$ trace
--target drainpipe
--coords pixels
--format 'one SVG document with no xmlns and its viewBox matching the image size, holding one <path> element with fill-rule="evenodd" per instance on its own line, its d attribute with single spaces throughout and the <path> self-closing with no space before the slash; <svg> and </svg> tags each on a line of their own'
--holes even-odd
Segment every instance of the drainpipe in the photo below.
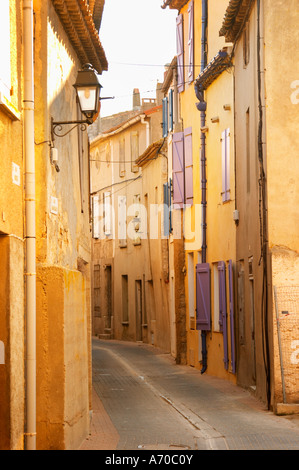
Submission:
<svg viewBox="0 0 299 470">
<path fill-rule="evenodd" d="M 206 263 L 206 252 L 207 248 L 206 241 L 206 233 L 207 225 L 206 214 L 207 210 L 206 179 L 206 137 L 203 131 L 201 133 L 201 182 L 202 204 L 202 263 Z M 202 27 L 201 50 L 201 71 L 203 71 L 207 64 L 206 46 L 207 42 L 206 33 L 208 21 L 208 9 L 207 0 L 202 0 Z M 204 129 L 206 122 L 206 103 L 204 100 L 204 91 L 196 81 L 195 83 L 195 94 L 199 101 L 196 105 L 201 114 L 201 128 Z M 202 340 L 202 362 L 203 366 L 201 372 L 202 375 L 207 369 L 207 358 L 206 335 L 206 331 L 202 330 L 201 336 Z"/>
<path fill-rule="evenodd" d="M 24 52 L 24 93 L 23 108 L 24 130 L 25 186 L 25 215 L 26 219 L 25 226 L 26 253 L 25 258 L 26 305 L 26 431 L 25 433 L 27 450 L 36 450 L 36 257 L 35 212 L 35 161 L 34 138 L 34 79 L 33 56 L 33 0 L 23 0 Z"/>
</svg>

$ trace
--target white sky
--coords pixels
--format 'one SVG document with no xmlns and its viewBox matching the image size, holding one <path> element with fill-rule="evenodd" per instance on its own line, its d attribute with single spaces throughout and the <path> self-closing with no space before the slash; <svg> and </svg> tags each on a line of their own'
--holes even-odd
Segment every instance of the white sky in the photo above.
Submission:
<svg viewBox="0 0 299 470">
<path fill-rule="evenodd" d="M 101 105 L 101 117 L 132 109 L 132 94 L 134 88 L 138 88 L 142 98 L 156 98 L 156 84 L 163 81 L 164 65 L 171 62 L 176 53 L 176 35 L 175 30 L 177 10 L 162 9 L 163 0 L 106 0 L 104 10 L 100 32 L 100 39 L 106 54 L 109 66 L 108 72 L 103 72 L 99 79 L 103 87 L 100 96 L 115 96 L 115 100 L 102 100 Z"/>
</svg>

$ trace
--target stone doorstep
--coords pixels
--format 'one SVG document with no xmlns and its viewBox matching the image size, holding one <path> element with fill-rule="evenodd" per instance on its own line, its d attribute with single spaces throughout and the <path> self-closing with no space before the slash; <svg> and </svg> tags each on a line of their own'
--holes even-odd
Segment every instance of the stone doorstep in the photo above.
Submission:
<svg viewBox="0 0 299 470">
<path fill-rule="evenodd" d="M 291 404 L 277 403 L 276 406 L 276 414 L 279 415 L 284 415 L 299 414 L 299 404 Z"/>
</svg>

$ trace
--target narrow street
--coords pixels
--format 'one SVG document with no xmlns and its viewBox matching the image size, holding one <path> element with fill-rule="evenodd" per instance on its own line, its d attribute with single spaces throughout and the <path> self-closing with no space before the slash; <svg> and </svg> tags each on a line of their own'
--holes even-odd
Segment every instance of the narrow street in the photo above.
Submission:
<svg viewBox="0 0 299 470">
<path fill-rule="evenodd" d="M 191 367 L 176 365 L 172 357 L 149 345 L 116 341 L 103 341 L 93 338 L 93 414 L 91 434 L 82 445 L 80 450 L 166 450 L 170 451 L 199 450 L 299 450 L 299 417 L 279 417 L 270 412 L 248 392 L 223 380 L 211 377 Z"/>
</svg>

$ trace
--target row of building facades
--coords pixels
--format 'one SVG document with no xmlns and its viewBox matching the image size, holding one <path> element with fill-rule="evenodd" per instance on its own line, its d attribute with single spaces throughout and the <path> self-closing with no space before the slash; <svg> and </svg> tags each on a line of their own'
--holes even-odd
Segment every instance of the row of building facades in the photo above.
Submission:
<svg viewBox="0 0 299 470">
<path fill-rule="evenodd" d="M 282 405 L 296 405 L 299 399 L 299 283 L 298 152 L 299 99 L 298 32 L 299 7 L 296 1 L 285 2 L 264 0 L 165 0 L 160 6 L 177 10 L 177 55 L 165 66 L 165 74 L 157 84 L 156 99 L 142 100 L 138 89 L 133 90 L 133 105 L 130 111 L 98 119 L 89 130 L 90 144 L 91 194 L 93 212 L 92 301 L 93 334 L 101 338 L 145 342 L 172 354 L 178 363 L 191 365 L 204 373 L 228 380 L 251 391 L 278 414 L 286 409 Z"/>
<path fill-rule="evenodd" d="M 81 120 L 73 86 L 79 69 L 89 62 L 100 75 L 108 66 L 99 34 L 105 0 L 0 0 L 0 33 L 3 53 L 0 68 L 0 149 L 2 160 L 0 175 L 0 449 L 76 449 L 88 434 L 92 414 L 91 337 L 145 342 L 172 354 L 176 361 L 248 388 L 277 412 L 280 404 L 297 404 L 299 399 L 299 299 L 298 136 L 299 79 L 298 42 L 299 7 L 296 0 L 161 0 L 162 8 L 177 9 L 177 56 L 170 58 L 153 99 L 142 99 L 135 88 L 132 107 L 129 111 L 97 120 L 86 132 L 66 126 L 54 129 L 52 122 Z M 36 336 L 36 351 L 31 350 Z"/>
</svg>

